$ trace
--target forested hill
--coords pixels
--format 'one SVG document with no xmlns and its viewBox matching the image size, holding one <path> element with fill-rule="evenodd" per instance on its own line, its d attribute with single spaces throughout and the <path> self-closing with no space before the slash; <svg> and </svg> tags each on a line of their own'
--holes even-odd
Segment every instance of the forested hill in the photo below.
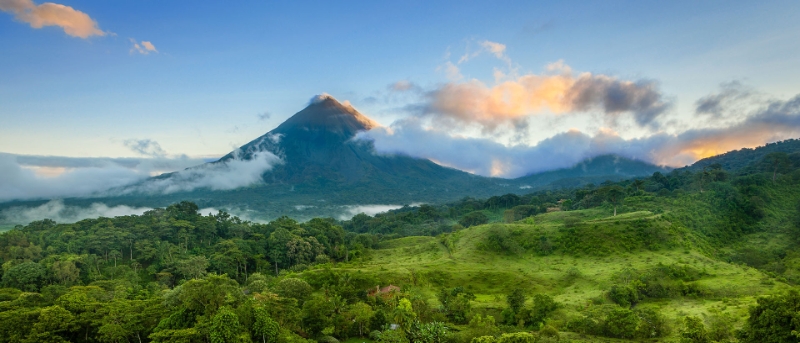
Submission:
<svg viewBox="0 0 800 343">
<path fill-rule="evenodd" d="M 753 149 L 749 148 L 745 148 L 728 152 L 700 160 L 690 166 L 682 168 L 695 172 L 711 166 L 718 163 L 724 169 L 730 171 L 735 171 L 746 167 L 756 161 L 759 161 L 769 154 L 776 153 L 784 153 L 788 155 L 800 154 L 800 139 L 789 139 L 782 141 L 768 144 Z M 800 158 L 798 155 L 795 155 L 791 158 Z"/>
<path fill-rule="evenodd" d="M 661 167 L 641 161 L 633 160 L 614 155 L 601 155 L 583 161 L 571 167 L 524 176 L 514 180 L 520 187 L 541 188 L 574 188 L 593 183 L 600 183 L 608 180 L 617 181 L 631 178 L 651 175 L 656 172 L 667 173 L 671 168 Z"/>
<path fill-rule="evenodd" d="M 598 342 L 610 339 L 700 342 L 793 342 L 800 325 L 794 318 L 800 299 L 797 290 L 800 277 L 800 162 L 791 159 L 778 170 L 769 168 L 772 157 L 766 156 L 733 173 L 714 166 L 700 172 L 677 170 L 640 179 L 518 195 L 510 194 L 483 199 L 467 198 L 446 205 L 410 207 L 376 216 L 359 215 L 345 221 L 321 218 L 300 222 L 284 217 L 265 224 L 247 222 L 223 212 L 202 216 L 192 202 L 182 202 L 134 216 L 89 219 L 68 225 L 42 220 L 0 234 L 0 260 L 3 272 L 0 294 L 0 342 L 337 342 L 345 340 L 389 342 Z"/>
</svg>

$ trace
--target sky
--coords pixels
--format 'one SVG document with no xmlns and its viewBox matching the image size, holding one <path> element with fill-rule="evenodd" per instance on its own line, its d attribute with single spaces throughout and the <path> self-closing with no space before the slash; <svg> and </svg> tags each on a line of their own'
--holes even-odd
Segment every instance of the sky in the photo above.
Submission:
<svg viewBox="0 0 800 343">
<path fill-rule="evenodd" d="M 377 151 L 407 154 L 482 175 L 513 177 L 566 166 L 600 154 L 613 153 L 675 168 L 710 155 L 800 136 L 800 17 L 799 1 L 597 1 L 501 1 L 497 2 L 407 1 L 393 2 L 359 1 L 324 2 L 310 1 L 167 2 L 163 1 L 62 1 L 0 0 L 0 172 L 0 201 L 17 198 L 70 196 L 124 184 L 161 172 L 178 170 L 219 157 L 264 134 L 307 105 L 311 97 L 325 92 L 353 106 L 382 125 L 359 138 L 374 140 Z"/>
</svg>

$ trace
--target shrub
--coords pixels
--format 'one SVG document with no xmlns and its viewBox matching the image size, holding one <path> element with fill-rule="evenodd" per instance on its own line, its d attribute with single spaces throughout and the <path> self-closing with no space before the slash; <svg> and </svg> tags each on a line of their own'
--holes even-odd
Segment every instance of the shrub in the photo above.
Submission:
<svg viewBox="0 0 800 343">
<path fill-rule="evenodd" d="M 695 317 L 691 316 L 684 317 L 684 326 L 680 334 L 681 339 L 680 340 L 681 343 L 710 343 L 711 341 L 707 333 L 705 326 L 700 318 Z"/>
<path fill-rule="evenodd" d="M 628 285 L 613 285 L 609 291 L 608 296 L 611 301 L 623 307 L 628 308 L 636 304 L 639 300 L 639 291 Z"/>
<path fill-rule="evenodd" d="M 617 338 L 632 338 L 636 336 L 640 320 L 638 316 L 632 311 L 621 307 L 610 312 L 606 320 L 606 329 L 609 336 Z"/>
<path fill-rule="evenodd" d="M 481 211 L 475 211 L 465 214 L 457 223 L 465 227 L 469 227 L 479 225 L 485 224 L 489 222 L 489 218 Z"/>
<path fill-rule="evenodd" d="M 547 295 L 540 294 L 536 294 L 533 298 L 534 303 L 532 309 L 530 313 L 529 325 L 536 327 L 543 325 L 546 318 L 554 311 L 559 308 L 559 304 L 553 300 L 553 298 Z"/>
<path fill-rule="evenodd" d="M 523 332 L 519 332 L 513 333 L 504 334 L 495 342 L 500 343 L 533 343 L 536 341 L 535 336 L 529 333 Z"/>
<path fill-rule="evenodd" d="M 372 341 L 376 341 L 378 340 L 381 333 L 381 332 L 377 330 L 374 330 L 369 333 L 369 339 L 374 340 Z"/>
<path fill-rule="evenodd" d="M 318 340 L 319 343 L 339 343 L 339 340 L 334 337 L 330 336 L 324 336 L 319 339 Z"/>
<path fill-rule="evenodd" d="M 276 292 L 279 296 L 297 299 L 300 304 L 311 295 L 312 291 L 312 287 L 305 281 L 300 279 L 294 278 L 285 278 L 278 283 L 275 289 Z"/>
</svg>

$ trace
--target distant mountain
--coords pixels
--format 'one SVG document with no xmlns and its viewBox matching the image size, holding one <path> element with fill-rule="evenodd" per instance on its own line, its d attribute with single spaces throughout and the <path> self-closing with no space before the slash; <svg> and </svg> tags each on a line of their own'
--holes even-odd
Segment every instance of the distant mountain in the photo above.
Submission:
<svg viewBox="0 0 800 343">
<path fill-rule="evenodd" d="M 716 163 L 719 163 L 723 169 L 730 171 L 736 171 L 746 167 L 751 164 L 761 161 L 766 155 L 775 152 L 781 152 L 789 154 L 794 153 L 800 153 L 800 139 L 790 139 L 782 141 L 768 144 L 755 148 L 745 148 L 702 159 L 687 167 L 681 168 L 683 170 L 697 171 Z"/>
<path fill-rule="evenodd" d="M 612 180 L 649 175 L 664 168 L 615 156 L 598 156 L 569 168 L 532 175 L 512 180 L 479 176 L 437 164 L 429 160 L 402 155 L 375 154 L 373 142 L 353 139 L 358 132 L 375 128 L 378 124 L 348 105 L 343 105 L 330 96 L 318 96 L 306 107 L 272 130 L 213 162 L 172 173 L 163 174 L 109 194 L 122 195 L 64 200 L 68 204 L 84 206 L 95 202 L 142 207 L 162 207 L 183 200 L 194 201 L 202 208 L 238 209 L 237 213 L 248 213 L 250 217 L 272 218 L 282 215 L 304 218 L 335 215 L 344 205 L 383 204 L 443 203 L 468 196 L 482 198 L 509 193 L 527 193 L 538 189 L 572 187 Z M 243 170 L 241 176 L 231 169 L 225 178 L 252 178 L 255 183 L 239 182 L 244 186 L 229 190 L 215 190 L 210 187 L 181 188 L 166 192 L 164 187 L 172 182 L 193 182 L 209 169 L 256 161 L 267 154 L 272 158 L 271 168 L 258 169 L 257 175 L 244 175 L 252 169 Z M 36 201 L 7 203 L 0 207 L 42 203 Z"/>
<path fill-rule="evenodd" d="M 633 160 L 614 155 L 603 155 L 585 160 L 572 167 L 525 176 L 515 180 L 523 187 L 540 188 L 564 188 L 579 187 L 589 183 L 598 184 L 608 180 L 617 181 L 625 179 L 651 175 L 656 172 L 669 172 L 669 168 L 657 166 L 641 161 Z"/>
</svg>

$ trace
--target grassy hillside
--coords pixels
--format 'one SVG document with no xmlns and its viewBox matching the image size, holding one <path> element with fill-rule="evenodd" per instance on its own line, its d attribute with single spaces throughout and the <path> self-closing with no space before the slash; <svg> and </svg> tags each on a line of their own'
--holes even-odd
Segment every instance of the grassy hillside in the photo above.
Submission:
<svg viewBox="0 0 800 343">
<path fill-rule="evenodd" d="M 791 286 L 763 272 L 747 266 L 725 262 L 707 253 L 708 247 L 688 229 L 665 220 L 664 215 L 646 211 L 634 211 L 612 217 L 609 210 L 591 209 L 543 214 L 510 224 L 493 223 L 474 227 L 438 237 L 407 237 L 384 242 L 372 252 L 370 261 L 349 265 L 339 265 L 338 269 L 373 274 L 383 285 L 394 283 L 410 293 L 422 294 L 430 303 L 436 303 L 435 293 L 442 288 L 462 287 L 475 294 L 474 310 L 502 319 L 501 312 L 506 306 L 506 295 L 515 289 L 522 289 L 529 297 L 536 294 L 547 294 L 563 305 L 554 315 L 549 324 L 568 332 L 570 323 L 584 316 L 591 308 L 612 304 L 606 293 L 627 274 L 645 272 L 657 268 L 679 268 L 693 271 L 698 274 L 677 282 L 695 290 L 695 294 L 648 299 L 635 306 L 641 308 L 652 308 L 665 316 L 673 328 L 678 328 L 683 317 L 691 315 L 707 318 L 729 315 L 739 325 L 743 323 L 756 296 L 783 292 Z M 657 242 L 640 239 L 638 232 L 647 227 L 648 233 L 664 238 Z M 507 246 L 496 252 L 491 245 L 503 235 Z M 567 332 L 565 337 L 591 339 L 588 335 Z M 629 199 L 630 208 L 640 203 L 643 199 Z M 541 246 L 552 241 L 550 254 Z M 593 246 L 583 245 L 582 241 L 598 243 Z M 673 329 L 670 337 L 675 337 L 678 331 Z M 590 233 L 581 228 L 591 228 Z"/>
</svg>

